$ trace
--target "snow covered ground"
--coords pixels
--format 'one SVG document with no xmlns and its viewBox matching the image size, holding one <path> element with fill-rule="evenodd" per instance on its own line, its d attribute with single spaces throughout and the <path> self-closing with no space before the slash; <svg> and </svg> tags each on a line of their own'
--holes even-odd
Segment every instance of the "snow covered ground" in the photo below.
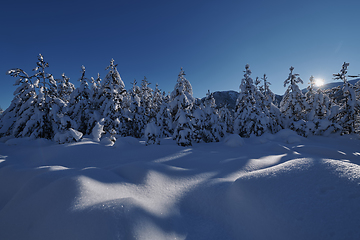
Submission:
<svg viewBox="0 0 360 240">
<path fill-rule="evenodd" d="M 0 142 L 0 239 L 53 239 L 153 239 L 291 239 L 360 239 L 360 141 L 356 136 L 317 137 L 303 138 L 288 130 L 283 130 L 276 134 L 246 139 L 233 135 L 219 143 L 195 144 L 191 147 L 179 147 L 172 139 L 161 139 L 161 145 L 145 146 L 144 142 L 131 138 L 119 138 L 114 146 L 85 139 L 81 142 L 61 145 L 43 140 L 14 139 Z"/>
</svg>

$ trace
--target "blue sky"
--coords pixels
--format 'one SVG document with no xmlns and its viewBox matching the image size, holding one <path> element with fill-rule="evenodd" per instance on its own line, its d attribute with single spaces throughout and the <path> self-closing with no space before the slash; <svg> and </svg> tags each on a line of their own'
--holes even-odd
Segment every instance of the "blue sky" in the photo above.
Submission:
<svg viewBox="0 0 360 240">
<path fill-rule="evenodd" d="M 266 73 L 275 93 L 282 94 L 286 91 L 282 84 L 288 75 L 290 66 L 295 66 L 295 72 L 300 74 L 305 83 L 301 88 L 306 87 L 309 77 L 323 78 L 327 82 L 332 82 L 332 74 L 339 71 L 344 61 L 350 62 L 349 73 L 355 75 L 360 74 L 360 42 L 359 19 L 360 1 L 315 1 L 271 1 L 267 0 L 239 1 L 193 1 L 142 1 L 138 0 L 120 1 L 26 1 L 2 1 L 0 9 L 0 83 L 0 105 L 3 109 L 8 107 L 13 97 L 14 79 L 5 74 L 8 69 L 17 67 L 29 72 L 34 68 L 38 54 L 42 53 L 50 65 L 48 71 L 59 79 L 63 71 L 76 86 L 82 64 L 87 68 L 87 77 L 96 76 L 98 72 L 104 77 L 106 73 L 105 68 L 113 57 L 118 65 L 118 69 L 127 89 L 131 87 L 130 83 L 135 79 L 140 83 L 145 75 L 154 88 L 156 83 L 166 92 L 173 90 L 181 66 L 185 69 L 187 79 L 192 83 L 195 97 L 204 97 L 207 91 L 238 90 L 245 64 L 249 64 L 253 73 L 252 77 L 261 76 Z"/>
</svg>

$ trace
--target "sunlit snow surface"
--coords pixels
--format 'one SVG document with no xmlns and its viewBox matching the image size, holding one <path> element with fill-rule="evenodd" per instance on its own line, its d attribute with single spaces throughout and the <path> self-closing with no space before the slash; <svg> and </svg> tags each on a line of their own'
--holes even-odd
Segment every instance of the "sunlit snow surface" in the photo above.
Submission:
<svg viewBox="0 0 360 240">
<path fill-rule="evenodd" d="M 195 144 L 191 147 L 179 147 L 172 139 L 161 139 L 161 145 L 145 146 L 144 142 L 133 138 L 119 138 L 113 146 L 105 141 L 98 143 L 86 139 L 78 143 L 60 145 L 44 140 L 14 139 L 0 142 L 0 239 L 87 239 L 286 239 L 360 239 L 360 140 L 354 136 L 312 137 L 305 139 L 288 130 L 284 130 L 275 135 L 268 134 L 248 139 L 241 139 L 237 136 L 229 136 L 219 143 Z"/>
</svg>

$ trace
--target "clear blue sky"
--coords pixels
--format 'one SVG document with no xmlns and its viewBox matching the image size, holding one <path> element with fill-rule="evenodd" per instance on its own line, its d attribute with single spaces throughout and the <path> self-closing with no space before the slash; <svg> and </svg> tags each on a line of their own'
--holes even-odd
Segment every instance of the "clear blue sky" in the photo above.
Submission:
<svg viewBox="0 0 360 240">
<path fill-rule="evenodd" d="M 306 87 L 310 74 L 331 83 L 332 74 L 339 71 L 344 61 L 350 62 L 349 73 L 356 75 L 360 73 L 360 0 L 347 1 L 317 0 L 285 1 L 256 0 L 248 1 L 201 1 L 155 1 L 125 0 L 119 1 L 79 1 L 75 0 L 49 1 L 20 1 L 2 1 L 0 9 L 0 105 L 3 109 L 8 107 L 13 97 L 14 79 L 5 74 L 8 69 L 18 67 L 30 72 L 35 66 L 38 54 L 42 53 L 50 65 L 49 71 L 59 78 L 63 72 L 76 84 L 80 74 L 81 64 L 86 67 L 88 77 L 95 76 L 99 72 L 103 78 L 110 59 L 114 58 L 127 89 L 129 89 L 134 78 L 140 83 L 145 75 L 154 88 L 157 82 L 162 90 L 172 91 L 181 67 L 185 70 L 187 79 L 192 83 L 195 97 L 204 97 L 207 91 L 238 90 L 245 64 L 249 63 L 253 73 L 253 78 L 267 74 L 273 91 L 278 94 L 284 94 L 283 81 L 287 78 L 290 65 L 294 67 L 306 83 L 301 87 Z"/>
</svg>

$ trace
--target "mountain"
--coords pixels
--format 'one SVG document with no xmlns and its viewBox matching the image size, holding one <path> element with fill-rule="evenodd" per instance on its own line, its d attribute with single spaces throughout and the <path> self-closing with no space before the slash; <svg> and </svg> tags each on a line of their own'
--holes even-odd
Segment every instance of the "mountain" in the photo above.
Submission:
<svg viewBox="0 0 360 240">
<path fill-rule="evenodd" d="M 329 83 L 323 85 L 319 87 L 315 87 L 315 89 L 319 88 L 323 90 L 331 89 L 335 87 L 342 86 L 343 84 L 343 82 L 341 81 L 337 81 L 335 82 L 336 81 Z M 356 78 L 358 79 L 355 79 L 348 81 L 350 84 L 355 85 L 360 79 L 360 78 Z M 307 92 L 307 88 L 305 88 L 301 90 L 303 91 L 301 92 L 305 93 Z"/>
<path fill-rule="evenodd" d="M 239 92 L 231 90 L 229 91 L 217 91 L 213 93 L 216 105 L 219 107 L 226 105 L 229 109 L 235 109 L 236 101 L 239 95 Z M 320 89 L 325 90 L 340 86 L 344 83 L 340 81 L 333 82 L 329 83 L 327 83 L 320 87 Z M 282 99 L 282 95 L 279 95 L 275 94 L 275 101 L 278 106 Z M 360 78 L 359 78 L 348 81 L 351 84 L 355 86 L 356 82 L 360 81 Z M 301 89 L 304 94 L 307 92 L 307 88 Z M 203 102 L 205 97 L 201 99 Z M 316 89 L 319 87 L 315 87 Z"/>
</svg>

